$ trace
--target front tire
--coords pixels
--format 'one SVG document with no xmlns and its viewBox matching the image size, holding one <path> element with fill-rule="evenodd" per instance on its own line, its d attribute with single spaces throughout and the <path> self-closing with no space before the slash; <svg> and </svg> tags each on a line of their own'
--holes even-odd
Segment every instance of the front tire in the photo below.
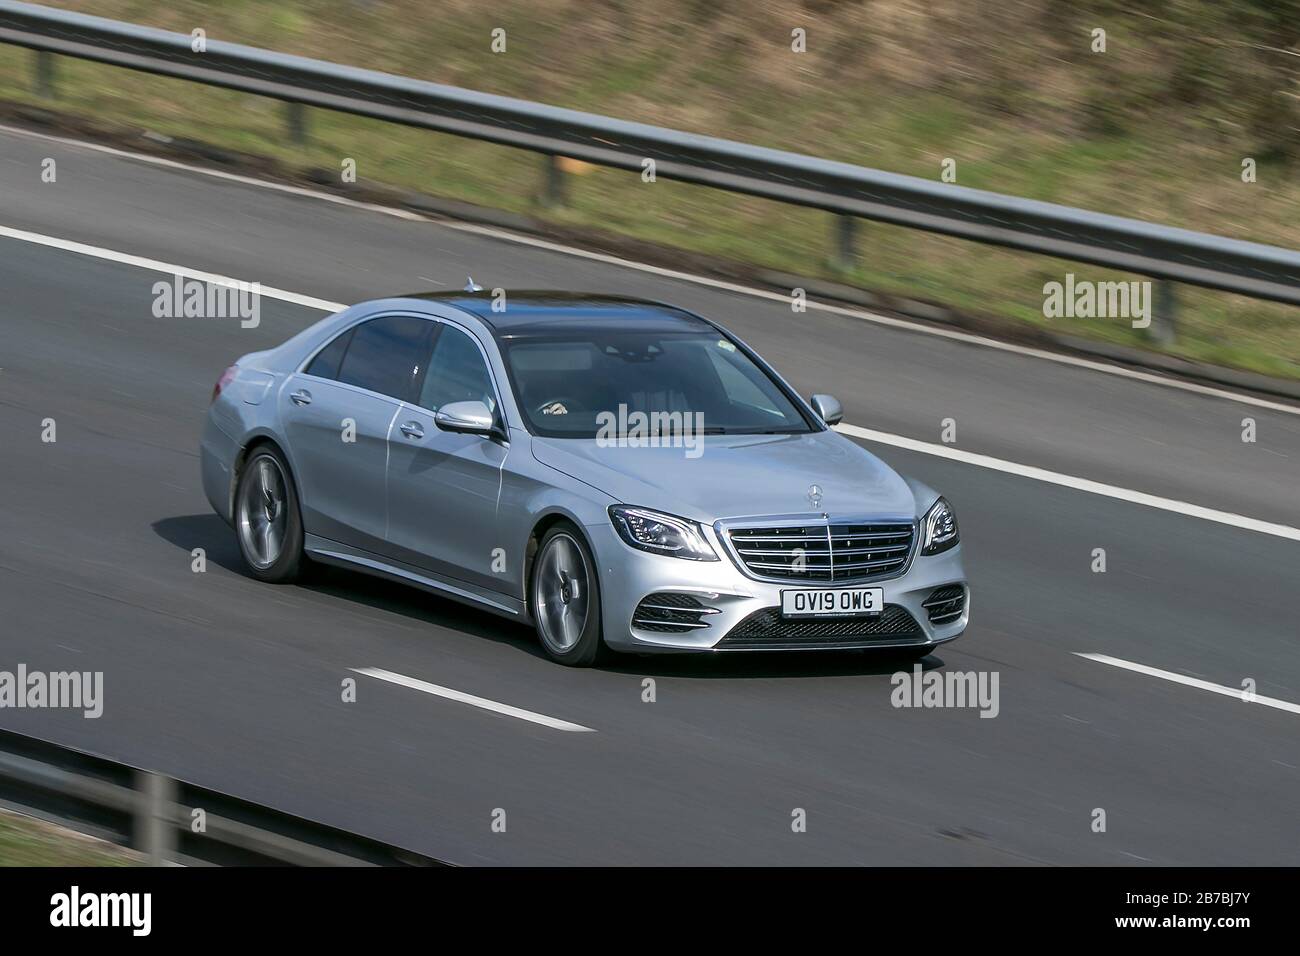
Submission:
<svg viewBox="0 0 1300 956">
<path fill-rule="evenodd" d="M 601 603 L 596 562 L 581 535 L 574 526 L 566 522 L 554 526 L 545 533 L 535 556 L 529 586 L 529 606 L 542 647 L 551 659 L 564 665 L 579 667 L 591 666 L 605 654 L 601 622 Z"/>
<path fill-rule="evenodd" d="M 304 534 L 296 491 L 287 462 L 274 447 L 267 445 L 255 450 L 242 467 L 235 495 L 235 529 L 241 555 L 250 574 L 256 579 L 270 583 L 287 583 L 300 578 L 305 560 L 303 553 Z"/>
</svg>

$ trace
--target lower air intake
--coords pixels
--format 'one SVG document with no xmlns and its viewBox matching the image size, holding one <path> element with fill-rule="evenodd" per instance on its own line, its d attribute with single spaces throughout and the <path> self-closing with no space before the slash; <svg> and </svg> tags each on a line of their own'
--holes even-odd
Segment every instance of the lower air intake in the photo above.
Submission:
<svg viewBox="0 0 1300 956">
<path fill-rule="evenodd" d="M 816 619 L 783 619 L 779 608 L 767 608 L 754 612 L 733 627 L 715 647 L 719 649 L 767 649 L 844 648 L 923 643 L 925 636 L 919 624 L 902 606 L 886 605 L 882 613 L 873 617 Z"/>
<path fill-rule="evenodd" d="M 960 618 L 965 608 L 966 600 L 966 591 L 963 585 L 950 585 L 935 589 L 923 604 L 930 622 L 937 625 L 951 622 Z"/>
<path fill-rule="evenodd" d="M 637 607 L 633 615 L 633 627 L 644 630 L 662 633 L 682 633 L 708 627 L 708 616 L 719 613 L 717 609 L 705 605 L 696 597 L 689 594 L 670 592 L 658 592 L 645 597 Z"/>
</svg>

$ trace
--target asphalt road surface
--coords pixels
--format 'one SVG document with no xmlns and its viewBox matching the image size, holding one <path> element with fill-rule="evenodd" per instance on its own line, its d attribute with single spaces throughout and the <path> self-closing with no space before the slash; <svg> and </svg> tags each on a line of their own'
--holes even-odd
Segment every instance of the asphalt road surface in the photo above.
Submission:
<svg viewBox="0 0 1300 956">
<path fill-rule="evenodd" d="M 18 133 L 0 131 L 0 652 L 0 669 L 104 671 L 105 713 L 0 709 L 0 723 L 463 864 L 1295 864 L 1300 862 L 1300 650 L 1293 602 L 1300 584 L 1300 414 L 815 310 L 796 315 L 783 303 L 455 225 L 407 219 Z M 154 318 L 152 284 L 168 275 L 129 256 L 209 271 L 332 302 L 463 285 L 467 272 L 486 288 L 567 288 L 651 296 L 705 312 L 750 341 L 804 392 L 829 391 L 843 400 L 846 422 L 895 437 L 871 449 L 945 493 L 957 507 L 973 594 L 973 622 L 963 639 L 927 659 L 928 668 L 998 674 L 998 716 L 967 709 L 902 709 L 891 705 L 893 661 L 866 654 L 619 659 L 606 669 L 570 670 L 544 660 L 529 630 L 413 590 L 334 570 L 307 586 L 264 586 L 241 574 L 233 533 L 210 513 L 198 481 L 197 439 L 215 377 L 238 355 L 274 344 L 323 315 L 318 309 L 264 296 L 256 329 L 232 319 Z M 356 673 L 372 667 L 592 729 L 578 734 Z M 1194 506 L 1140 504 L 1131 491 L 1260 521 L 1210 520 Z M 1124 489 L 1118 497 L 1070 486 L 1076 478 Z M 49 244 L 55 239 L 114 251 L 97 255 Z M 940 443 L 943 419 L 956 420 L 956 444 Z M 191 571 L 192 548 L 206 549 L 207 572 Z M 1023 473 L 1035 467 L 1070 478 L 1061 484 Z M 45 157 L 57 160 L 57 182 L 41 182 Z M 1079 656 L 1086 652 L 1144 667 L 1146 672 Z M 356 703 L 340 699 L 346 678 L 358 681 Z M 1245 417 L 1255 419 L 1257 442 L 1241 441 Z M 45 418 L 56 420 L 57 441 L 40 440 Z M 1106 573 L 1091 570 L 1096 548 L 1106 549 Z M 1261 700 L 1232 696 L 1249 679 Z M 792 832 L 794 810 L 806 811 L 806 832 Z M 966 452 L 1016 464 L 992 469 Z M 506 832 L 492 832 L 494 811 L 505 810 Z M 644 679 L 655 680 L 655 702 L 643 701 Z"/>
</svg>

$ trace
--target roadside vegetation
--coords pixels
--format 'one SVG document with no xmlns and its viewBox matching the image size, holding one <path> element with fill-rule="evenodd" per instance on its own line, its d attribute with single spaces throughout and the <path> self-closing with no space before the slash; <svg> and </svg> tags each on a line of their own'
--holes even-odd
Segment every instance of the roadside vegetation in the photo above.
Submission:
<svg viewBox="0 0 1300 956">
<path fill-rule="evenodd" d="M 938 179 L 945 159 L 955 160 L 956 183 L 1293 248 L 1300 245 L 1300 0 L 1160 0 L 1136 6 L 1109 0 L 967 0 L 773 3 L 703 0 L 294 0 L 203 3 L 192 0 L 59 0 L 55 6 L 253 45 Z M 871 223 L 860 224 L 858 265 L 845 269 L 830 265 L 831 222 L 825 214 L 624 173 L 577 166 L 563 207 L 542 204 L 540 158 L 528 153 L 331 113 L 310 111 L 308 145 L 289 144 L 277 102 L 85 63 L 60 60 L 57 100 L 41 100 L 32 90 L 31 52 L 0 46 L 0 97 L 269 157 L 295 168 L 336 170 L 353 158 L 358 178 L 527 214 L 560 226 L 593 229 L 733 261 L 934 301 L 970 313 L 1121 344 L 1155 348 L 1125 320 L 1046 319 L 1042 287 L 1071 273 L 1098 281 L 1141 278 Z M 1186 358 L 1300 379 L 1300 310 L 1185 287 L 1179 290 L 1179 342 L 1166 351 Z M 805 29 L 807 52 L 792 52 L 791 30 Z M 490 52 L 495 28 L 506 30 L 506 51 Z M 1106 52 L 1094 52 L 1094 29 L 1105 29 Z M 1243 161 L 1253 160 L 1255 182 L 1243 182 Z"/>
<path fill-rule="evenodd" d="M 142 864 L 142 859 L 131 851 L 34 818 L 0 810 L 0 866 L 133 866 Z"/>
</svg>

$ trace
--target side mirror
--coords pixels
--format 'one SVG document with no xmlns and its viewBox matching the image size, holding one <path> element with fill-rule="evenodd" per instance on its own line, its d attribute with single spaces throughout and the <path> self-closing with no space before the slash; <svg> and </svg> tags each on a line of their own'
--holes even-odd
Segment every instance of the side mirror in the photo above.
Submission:
<svg viewBox="0 0 1300 956">
<path fill-rule="evenodd" d="M 493 434 L 495 427 L 494 416 L 485 403 L 478 401 L 462 401 L 444 404 L 435 414 L 435 422 L 438 428 L 451 432 L 486 435 Z"/>
<path fill-rule="evenodd" d="M 843 411 L 840 402 L 829 394 L 815 394 L 811 396 L 810 403 L 813 409 L 828 426 L 832 426 L 842 421 Z"/>
</svg>

